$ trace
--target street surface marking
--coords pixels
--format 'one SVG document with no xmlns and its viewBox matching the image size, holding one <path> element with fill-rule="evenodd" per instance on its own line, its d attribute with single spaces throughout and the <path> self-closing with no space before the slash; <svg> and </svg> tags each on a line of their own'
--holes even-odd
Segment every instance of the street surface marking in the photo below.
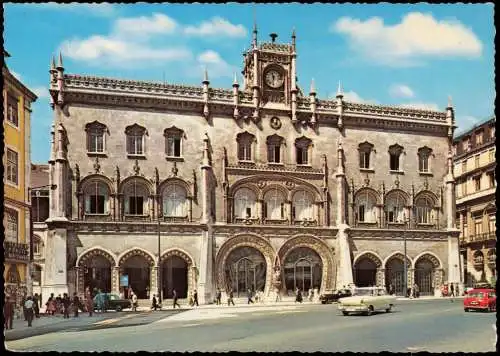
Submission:
<svg viewBox="0 0 500 356">
<path fill-rule="evenodd" d="M 282 310 L 284 311 L 279 311 L 275 313 L 278 314 L 285 314 L 294 313 L 298 313 L 307 312 L 304 310 Z"/>
<path fill-rule="evenodd" d="M 188 327 L 202 325 L 199 323 L 192 323 L 194 324 L 189 324 L 183 325 L 180 327 Z"/>
<path fill-rule="evenodd" d="M 95 323 L 92 324 L 94 325 L 105 325 L 114 323 L 118 321 L 123 320 L 127 318 L 133 317 L 135 315 L 126 315 L 126 316 L 119 318 L 106 319 L 106 320 L 99 321 Z"/>
</svg>

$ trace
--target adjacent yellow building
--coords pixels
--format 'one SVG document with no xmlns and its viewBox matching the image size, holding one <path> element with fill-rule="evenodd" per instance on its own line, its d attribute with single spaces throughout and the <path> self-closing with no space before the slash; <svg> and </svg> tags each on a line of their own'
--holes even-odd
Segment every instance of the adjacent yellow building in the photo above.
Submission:
<svg viewBox="0 0 500 356">
<path fill-rule="evenodd" d="M 31 105 L 38 97 L 15 77 L 14 77 L 5 64 L 2 69 L 3 77 L 3 111 L 4 147 L 3 158 L 4 174 L 3 178 L 4 194 L 4 228 L 5 234 L 4 243 L 4 269 L 5 293 L 15 298 L 18 306 L 24 294 L 31 294 L 30 275 L 29 267 L 31 258 L 30 257 L 30 198 L 29 191 L 31 162 L 30 157 L 30 127 Z M 4 50 L 4 63 L 9 54 Z"/>
</svg>

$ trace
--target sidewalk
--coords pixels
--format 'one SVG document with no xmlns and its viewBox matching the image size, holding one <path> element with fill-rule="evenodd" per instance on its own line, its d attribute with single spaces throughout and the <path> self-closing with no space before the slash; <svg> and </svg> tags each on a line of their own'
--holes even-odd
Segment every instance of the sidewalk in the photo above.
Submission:
<svg viewBox="0 0 500 356">
<path fill-rule="evenodd" d="M 454 299 L 452 300 L 459 299 L 464 299 L 464 296 L 449 297 L 433 296 L 422 296 L 418 298 L 398 297 L 397 296 L 397 300 L 400 301 L 413 301 L 424 300 L 447 300 Z"/>
</svg>

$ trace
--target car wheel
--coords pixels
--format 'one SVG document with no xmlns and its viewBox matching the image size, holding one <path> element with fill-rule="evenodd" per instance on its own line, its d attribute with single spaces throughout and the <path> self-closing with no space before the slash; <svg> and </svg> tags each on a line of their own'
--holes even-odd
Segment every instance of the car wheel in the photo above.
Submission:
<svg viewBox="0 0 500 356">
<path fill-rule="evenodd" d="M 115 310 L 118 312 L 122 311 L 122 307 L 118 305 Z"/>
<path fill-rule="evenodd" d="M 349 315 L 348 314 L 348 312 L 346 311 L 342 311 L 342 314 L 345 316 Z"/>
<path fill-rule="evenodd" d="M 469 312 L 469 308 L 464 308 L 465 313 L 466 312 Z"/>
<path fill-rule="evenodd" d="M 326 304 L 326 301 L 321 301 L 321 304 Z"/>
<path fill-rule="evenodd" d="M 374 310 L 373 306 L 370 305 L 368 308 L 368 311 L 366 313 L 367 316 L 371 316 L 372 315 Z"/>
<path fill-rule="evenodd" d="M 488 308 L 485 310 L 488 312 L 492 312 L 492 308 L 491 305 L 488 305 Z"/>
<path fill-rule="evenodd" d="M 390 312 L 392 308 L 392 304 L 391 303 L 387 309 L 386 307 L 386 313 L 389 313 Z"/>
</svg>

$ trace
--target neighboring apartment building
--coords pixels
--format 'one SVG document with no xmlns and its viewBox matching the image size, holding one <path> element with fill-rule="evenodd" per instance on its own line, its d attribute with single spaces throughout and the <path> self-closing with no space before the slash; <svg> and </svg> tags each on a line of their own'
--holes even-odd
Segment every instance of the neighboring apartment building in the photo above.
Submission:
<svg viewBox="0 0 500 356">
<path fill-rule="evenodd" d="M 5 292 L 16 299 L 18 306 L 24 294 L 31 293 L 30 250 L 31 233 L 30 226 L 30 202 L 29 193 L 30 171 L 30 135 L 31 105 L 37 98 L 35 94 L 26 87 L 23 83 L 13 76 L 5 64 L 5 59 L 10 56 L 4 49 L 4 65 L 2 69 L 3 79 L 3 113 L 4 144 L 3 160 L 4 174 L 3 178 L 4 196 L 4 226 L 5 236 L 3 244 L 4 248 L 4 270 Z"/>
<path fill-rule="evenodd" d="M 270 298 L 276 290 L 292 295 L 295 289 L 319 288 L 319 292 L 351 284 L 393 286 L 400 295 L 404 288 L 404 260 L 407 264 L 408 285 L 419 284 L 422 294 L 435 294 L 443 282 L 460 283 L 458 231 L 455 227 L 455 196 L 451 148 L 454 128 L 454 113 L 451 104 L 442 112 L 353 103 L 345 101 L 340 86 L 335 100 L 318 100 L 313 82 L 308 95 L 297 84 L 295 33 L 290 43 L 265 42 L 258 43 L 255 29 L 250 50 L 245 51 L 242 88 L 235 78 L 230 89 L 211 88 L 206 70 L 201 86 L 175 85 L 65 74 L 61 56 L 50 68 L 50 93 L 54 111 L 49 168 L 51 191 L 46 258 L 44 289 L 57 293 L 82 293 L 86 287 L 118 292 L 129 286 L 143 299 L 160 289 L 164 298 L 170 298 L 174 288 L 181 298 L 197 288 L 201 302 L 211 302 L 216 287 L 243 296 L 247 290 L 261 290 Z"/>
<path fill-rule="evenodd" d="M 49 197 L 50 193 L 49 176 L 49 166 L 46 164 L 31 164 L 31 197 L 33 229 L 33 240 L 32 244 L 33 248 L 33 263 L 32 267 L 33 293 L 41 294 L 44 302 L 48 296 L 43 292 L 45 261 L 45 246 L 47 239 L 47 234 L 48 230 L 45 221 L 49 216 Z"/>
<path fill-rule="evenodd" d="M 457 210 L 456 214 L 457 226 L 460 230 L 460 242 L 464 281 L 468 285 L 473 285 L 478 282 L 489 282 L 496 279 L 496 178 L 495 174 L 496 164 L 495 126 L 496 122 L 496 116 L 472 128 L 454 139 L 455 158 L 454 163 L 454 169 L 457 185 Z"/>
</svg>

